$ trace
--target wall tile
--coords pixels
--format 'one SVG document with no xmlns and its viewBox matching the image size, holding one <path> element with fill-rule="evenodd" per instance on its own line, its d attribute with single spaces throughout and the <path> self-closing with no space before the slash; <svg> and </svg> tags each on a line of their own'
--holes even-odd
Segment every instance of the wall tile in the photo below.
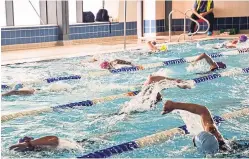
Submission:
<svg viewBox="0 0 249 159">
<path fill-rule="evenodd" d="M 229 25 L 233 24 L 233 18 L 231 17 L 227 17 L 229 18 L 225 18 L 225 24 L 228 25 L 229 23 Z"/>
<path fill-rule="evenodd" d="M 225 18 L 218 18 L 218 25 L 224 25 L 225 23 Z"/>
<path fill-rule="evenodd" d="M 233 27 L 233 25 L 226 25 L 226 29 L 232 29 Z"/>
<path fill-rule="evenodd" d="M 240 24 L 243 24 L 241 25 L 246 24 L 247 24 L 247 17 L 240 17 Z"/>
<path fill-rule="evenodd" d="M 246 30 L 247 28 L 247 24 L 244 24 L 240 25 L 240 30 Z"/>
<path fill-rule="evenodd" d="M 144 32 L 146 33 L 150 33 L 150 28 L 144 28 Z"/>
</svg>

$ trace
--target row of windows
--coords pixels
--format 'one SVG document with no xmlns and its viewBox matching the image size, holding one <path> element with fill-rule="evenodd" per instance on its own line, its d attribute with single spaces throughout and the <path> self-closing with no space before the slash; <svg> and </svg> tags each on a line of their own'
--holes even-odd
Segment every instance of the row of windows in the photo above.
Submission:
<svg viewBox="0 0 249 159">
<path fill-rule="evenodd" d="M 14 12 L 14 22 L 15 26 L 26 25 L 39 25 L 40 23 L 40 19 L 38 14 L 36 13 L 40 14 L 39 0 L 13 0 Z M 103 6 L 103 0 L 83 0 L 83 10 L 86 11 L 91 11 L 95 15 L 97 14 L 98 10 L 102 8 Z M 76 22 L 76 1 L 78 0 L 68 0 L 69 8 L 69 23 L 71 24 L 75 24 Z M 6 19 L 5 2 L 4 0 L 0 0 L 0 26 L 6 26 Z M 109 0 L 109 5 L 110 7 L 108 7 L 109 15 L 116 18 L 118 15 L 118 1 L 114 1 L 110 2 Z M 112 2 L 111 7 L 110 5 Z"/>
</svg>

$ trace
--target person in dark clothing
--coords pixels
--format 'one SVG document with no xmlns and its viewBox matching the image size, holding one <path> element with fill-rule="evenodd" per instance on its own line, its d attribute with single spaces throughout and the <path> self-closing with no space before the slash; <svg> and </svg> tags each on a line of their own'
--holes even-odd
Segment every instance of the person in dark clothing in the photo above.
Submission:
<svg viewBox="0 0 249 159">
<path fill-rule="evenodd" d="M 209 21 L 210 25 L 210 26 L 209 30 L 207 34 L 210 36 L 212 35 L 213 30 L 214 16 L 213 12 L 214 4 L 213 0 L 196 0 L 194 6 L 194 12 L 199 14 L 201 16 L 197 16 L 197 15 L 193 13 L 190 17 L 196 20 L 198 20 L 202 17 L 203 17 Z M 192 21 L 191 23 L 190 30 L 191 33 L 195 32 L 195 29 L 196 23 Z"/>
</svg>

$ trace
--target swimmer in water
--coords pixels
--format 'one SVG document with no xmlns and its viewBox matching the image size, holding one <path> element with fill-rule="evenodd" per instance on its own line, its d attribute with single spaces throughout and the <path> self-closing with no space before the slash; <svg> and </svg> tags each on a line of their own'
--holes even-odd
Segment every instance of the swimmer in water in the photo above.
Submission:
<svg viewBox="0 0 249 159">
<path fill-rule="evenodd" d="M 3 92 L 2 97 L 6 96 L 17 95 L 30 95 L 34 94 L 36 90 L 34 89 L 25 89 L 23 88 L 23 84 L 18 84 L 14 86 L 14 89 L 6 93 L 4 93 Z M 41 89 L 36 89 L 39 90 Z"/>
<path fill-rule="evenodd" d="M 236 48 L 238 43 L 243 43 L 247 41 L 248 37 L 246 35 L 242 35 L 237 39 L 235 39 L 231 41 L 223 43 L 221 45 L 213 47 L 213 48 L 217 49 L 226 47 L 224 48 Z"/>
<path fill-rule="evenodd" d="M 161 82 L 159 81 L 165 80 L 174 81 L 180 85 L 176 85 L 180 88 L 185 89 L 191 89 L 191 87 L 186 83 L 185 83 L 186 81 L 180 79 L 176 79 L 163 76 L 154 76 L 150 75 L 146 81 L 144 82 L 144 86 L 146 86 L 152 83 Z"/>
<path fill-rule="evenodd" d="M 215 123 L 214 122 L 211 114 L 207 107 L 200 105 L 189 103 L 182 103 L 170 101 L 167 101 L 164 105 L 163 112 L 162 110 L 162 115 L 169 113 L 174 110 L 178 109 L 179 110 L 184 110 L 201 116 L 202 125 L 204 130 L 197 135 L 193 138 L 193 143 L 194 145 L 200 153 L 208 154 L 212 154 L 212 155 L 219 152 L 226 152 L 243 151 L 249 148 L 249 145 L 242 145 L 235 141 L 229 141 L 224 139 L 222 135 L 218 130 Z"/>
<path fill-rule="evenodd" d="M 57 149 L 66 149 L 70 148 L 75 149 L 80 146 L 82 147 L 85 144 L 94 144 L 95 141 L 84 139 L 80 141 L 72 142 L 67 140 L 61 139 L 56 136 L 46 136 L 39 138 L 35 139 L 32 137 L 25 136 L 24 138 L 19 139 L 18 143 L 9 147 L 9 150 L 20 151 L 18 152 L 33 151 L 43 151 Z"/>
<path fill-rule="evenodd" d="M 110 62 L 106 61 L 105 61 L 100 64 L 100 66 L 102 69 L 106 69 L 111 70 L 112 69 L 116 69 L 116 66 L 119 65 L 125 65 L 136 66 L 131 63 L 131 62 L 123 60 L 117 59 Z"/>
<path fill-rule="evenodd" d="M 196 60 L 194 60 L 192 64 L 194 65 L 199 61 L 203 59 L 207 60 L 206 61 L 210 66 L 210 71 L 206 72 L 207 73 L 213 72 L 218 70 L 221 69 L 226 69 L 226 64 L 225 64 L 222 62 L 215 62 L 210 56 L 205 53 L 203 53 L 199 56 L 198 56 Z"/>
<path fill-rule="evenodd" d="M 159 49 L 156 45 L 157 45 L 156 41 L 148 41 L 147 44 L 148 47 L 152 54 L 153 53 L 154 53 L 162 51 L 167 51 L 167 46 L 166 45 L 162 45 Z"/>
<path fill-rule="evenodd" d="M 91 147 L 92 145 L 96 146 L 94 144 L 103 142 L 113 135 L 118 133 L 118 131 L 110 131 L 110 132 L 96 136 L 95 137 L 90 139 L 85 139 L 87 138 L 77 141 L 71 141 L 57 137 L 58 136 L 46 136 L 35 139 L 33 137 L 25 136 L 24 138 L 20 138 L 17 144 L 15 144 L 9 147 L 9 150 L 20 151 L 18 152 L 33 151 L 47 151 L 52 150 L 79 149 L 85 147 Z"/>
</svg>

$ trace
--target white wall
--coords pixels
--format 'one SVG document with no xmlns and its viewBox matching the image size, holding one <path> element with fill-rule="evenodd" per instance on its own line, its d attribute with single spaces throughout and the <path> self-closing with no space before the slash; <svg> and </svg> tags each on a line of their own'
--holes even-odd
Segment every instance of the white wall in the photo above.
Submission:
<svg viewBox="0 0 249 159">
<path fill-rule="evenodd" d="M 5 1 L 4 0 L 0 0 L 0 26 L 6 26 L 6 21 L 5 6 Z"/>
<path fill-rule="evenodd" d="M 13 0 L 14 10 L 14 22 L 16 26 L 23 25 L 39 25 L 40 23 L 40 19 L 38 15 L 36 13 L 32 6 L 29 2 L 28 0 Z M 39 4 L 39 0 L 30 0 L 33 5 L 38 13 L 39 15 L 40 13 Z"/>
<path fill-rule="evenodd" d="M 137 1 L 135 0 L 128 0 L 127 3 L 127 22 L 136 21 L 137 21 Z M 125 1 L 121 0 L 119 2 L 119 21 L 122 22 L 124 21 L 124 2 Z"/>
</svg>

